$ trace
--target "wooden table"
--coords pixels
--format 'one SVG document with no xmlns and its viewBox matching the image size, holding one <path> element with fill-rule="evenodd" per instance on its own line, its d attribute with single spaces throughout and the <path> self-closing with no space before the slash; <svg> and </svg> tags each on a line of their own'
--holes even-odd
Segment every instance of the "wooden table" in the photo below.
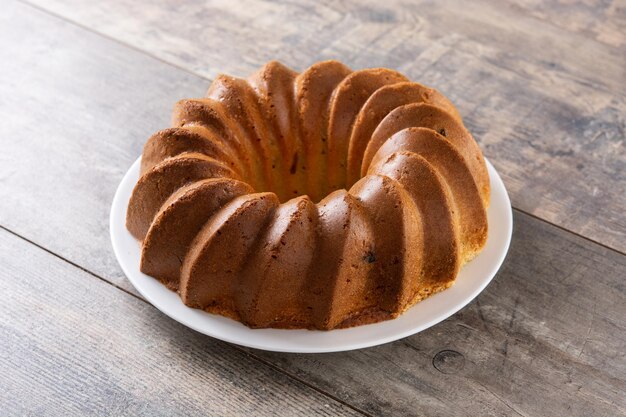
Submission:
<svg viewBox="0 0 626 417">
<path fill-rule="evenodd" d="M 0 10 L 0 284 L 0 414 L 5 415 L 382 415 L 625 416 L 626 410 L 626 10 L 624 0 L 604 1 L 425 1 L 267 2 L 254 0 L 181 5 L 173 0 L 156 2 L 57 0 L 4 1 Z M 442 90 L 455 102 L 487 156 L 503 176 L 514 206 L 514 235 L 507 261 L 490 286 L 475 301 L 446 321 L 419 334 L 379 347 L 343 353 L 311 355 L 270 353 L 237 347 L 199 334 L 165 317 L 138 295 L 117 265 L 109 242 L 108 215 L 115 188 L 151 133 L 168 125 L 172 104 L 180 98 L 201 96 L 219 71 L 244 76 L 270 59 L 278 59 L 299 71 L 317 60 L 339 58 L 354 68 L 384 66 L 398 69 L 414 79 Z"/>
</svg>

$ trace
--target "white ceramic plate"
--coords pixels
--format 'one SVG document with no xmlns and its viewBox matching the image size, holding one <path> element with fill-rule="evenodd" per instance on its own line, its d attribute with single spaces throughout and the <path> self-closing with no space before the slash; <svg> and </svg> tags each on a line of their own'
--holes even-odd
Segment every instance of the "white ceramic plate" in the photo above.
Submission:
<svg viewBox="0 0 626 417">
<path fill-rule="evenodd" d="M 110 217 L 110 233 L 115 254 L 124 272 L 136 289 L 154 306 L 173 319 L 199 332 L 231 343 L 270 351 L 311 353 L 343 351 L 379 345 L 412 335 L 428 328 L 451 316 L 470 302 L 489 284 L 501 265 L 508 250 L 512 232 L 512 210 L 504 184 L 493 166 L 487 161 L 491 184 L 491 204 L 488 210 L 489 236 L 484 250 L 472 261 L 463 268 L 452 287 L 417 304 L 398 318 L 393 320 L 346 329 L 327 331 L 264 329 L 250 329 L 236 321 L 185 306 L 177 295 L 154 279 L 139 271 L 140 247 L 138 243 L 125 228 L 126 209 L 134 186 L 139 177 L 140 163 L 139 158 L 128 171 L 120 183 L 113 201 Z"/>
</svg>

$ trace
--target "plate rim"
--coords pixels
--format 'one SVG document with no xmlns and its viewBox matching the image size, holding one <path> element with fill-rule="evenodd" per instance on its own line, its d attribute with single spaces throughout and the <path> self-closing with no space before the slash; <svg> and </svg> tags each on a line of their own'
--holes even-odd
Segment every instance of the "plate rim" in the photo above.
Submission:
<svg viewBox="0 0 626 417">
<path fill-rule="evenodd" d="M 499 248 L 487 274 L 483 277 L 479 285 L 452 306 L 429 320 L 425 320 L 413 327 L 391 333 L 386 336 L 376 337 L 376 330 L 399 320 L 411 310 L 431 299 L 435 299 L 456 287 L 455 286 L 432 296 L 412 307 L 396 319 L 345 329 L 323 330 L 255 329 L 251 329 L 234 320 L 185 306 L 177 295 L 155 280 L 139 271 L 139 258 L 135 259 L 134 266 L 128 264 L 122 250 L 122 234 L 126 233 L 125 238 L 132 237 L 125 227 L 126 208 L 135 184 L 139 176 L 140 156 L 125 173 L 117 188 L 112 202 L 109 219 L 109 230 L 114 253 L 117 261 L 127 278 L 138 292 L 152 305 L 168 317 L 200 333 L 226 342 L 261 350 L 294 353 L 324 353 L 346 351 L 376 346 L 392 342 L 421 332 L 452 316 L 469 304 L 487 287 L 500 269 L 508 253 L 512 236 L 513 224 L 512 208 L 506 188 L 500 176 L 491 163 L 485 158 L 491 185 L 491 209 L 494 204 L 494 191 L 503 210 L 497 214 L 501 215 L 505 227 L 497 237 L 504 238 L 504 245 Z M 306 332 L 305 341 L 312 334 L 319 334 L 318 338 L 328 338 L 328 334 L 337 335 L 339 339 L 342 332 L 359 331 L 359 329 L 372 332 L 372 337 L 359 342 L 338 343 L 318 346 L 308 346 L 301 344 L 280 343 L 284 337 L 295 332 Z M 237 332 L 249 333 L 249 339 L 234 337 L 222 331 L 212 331 L 201 325 L 203 321 L 214 326 L 228 319 L 227 325 L 242 326 Z M 159 300 L 159 291 L 162 297 L 169 298 L 168 293 L 174 296 L 184 309 L 180 311 L 194 311 L 190 314 L 178 314 L 179 306 L 172 307 Z M 261 332 L 272 335 L 268 338 L 272 343 L 255 341 Z M 490 220 L 487 245 L 493 232 Z M 470 265 L 485 252 L 484 248 L 476 259 L 467 264 L 463 269 Z M 153 282 L 152 286 L 141 282 L 146 278 Z M 203 317 L 199 319 L 190 319 L 197 316 Z M 135 240 L 138 249 L 140 244 Z"/>
</svg>

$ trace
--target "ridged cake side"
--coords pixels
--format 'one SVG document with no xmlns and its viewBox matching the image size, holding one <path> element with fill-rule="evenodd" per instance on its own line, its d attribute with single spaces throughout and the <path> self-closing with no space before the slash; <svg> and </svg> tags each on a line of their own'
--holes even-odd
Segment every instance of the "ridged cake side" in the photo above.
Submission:
<svg viewBox="0 0 626 417">
<path fill-rule="evenodd" d="M 141 270 L 178 292 L 186 305 L 230 317 L 253 327 L 334 329 L 393 319 L 417 302 L 452 285 L 461 267 L 479 253 L 486 241 L 488 227 L 486 213 L 489 202 L 489 179 L 482 154 L 451 101 L 435 90 L 411 81 L 396 71 L 381 68 L 355 71 L 336 61 L 319 62 L 299 74 L 273 60 L 246 80 L 223 75 L 214 80 L 205 98 L 179 101 L 174 108 L 173 127 L 156 133 L 145 143 L 140 175 L 127 211 L 127 228 L 142 244 Z"/>
</svg>

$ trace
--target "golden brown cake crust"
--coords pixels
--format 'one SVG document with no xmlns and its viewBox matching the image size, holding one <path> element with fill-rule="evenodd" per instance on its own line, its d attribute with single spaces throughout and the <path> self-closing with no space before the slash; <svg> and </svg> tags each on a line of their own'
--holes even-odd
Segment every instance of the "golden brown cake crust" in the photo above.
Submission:
<svg viewBox="0 0 626 417">
<path fill-rule="evenodd" d="M 486 242 L 488 228 L 486 210 L 489 203 L 489 179 L 482 153 L 453 105 L 441 92 L 411 81 L 394 70 L 378 68 L 353 71 L 336 60 L 317 63 L 299 74 L 273 60 L 247 79 L 218 75 L 204 98 L 182 100 L 174 106 L 173 127 L 155 133 L 144 145 L 140 176 L 130 200 L 127 213 L 127 228 L 142 244 L 141 270 L 178 292 L 186 305 L 235 319 L 252 328 L 284 328 L 329 329 L 350 327 L 393 319 L 424 298 L 451 286 L 463 264 L 478 254 Z"/>
<path fill-rule="evenodd" d="M 192 183 L 179 189 L 164 203 L 159 211 L 155 216 L 148 233 L 143 243 L 140 270 L 158 279 L 173 289 L 177 289 L 183 262 L 193 240 L 202 226 L 220 209 L 228 202 L 238 196 L 252 193 L 253 189 L 247 183 L 221 178 L 211 178 Z M 171 240 L 172 235 L 177 238 Z"/>
</svg>

